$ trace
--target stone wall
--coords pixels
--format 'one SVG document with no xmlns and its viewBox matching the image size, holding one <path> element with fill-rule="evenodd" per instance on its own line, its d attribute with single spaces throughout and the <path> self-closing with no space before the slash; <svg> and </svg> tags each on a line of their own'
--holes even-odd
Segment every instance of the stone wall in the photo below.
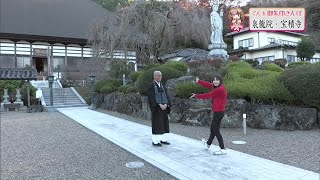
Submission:
<svg viewBox="0 0 320 180">
<path fill-rule="evenodd" d="M 242 127 L 242 118 L 244 113 L 247 113 L 247 123 L 249 127 L 256 128 L 262 128 L 280 130 L 307 130 L 318 126 L 316 122 L 320 115 L 314 108 L 298 108 L 277 106 L 261 105 L 251 105 L 242 99 L 228 99 L 225 115 L 221 123 L 221 127 L 237 128 Z M 169 114 L 170 122 L 179 123 L 197 126 L 210 126 L 212 117 L 211 102 L 210 100 L 182 99 L 173 97 L 171 100 L 172 104 L 171 113 Z M 118 92 L 105 95 L 98 95 L 96 101 L 97 107 L 130 115 L 136 117 L 147 119 L 151 119 L 151 114 L 148 103 L 147 97 L 135 93 L 129 94 L 124 94 Z"/>
</svg>

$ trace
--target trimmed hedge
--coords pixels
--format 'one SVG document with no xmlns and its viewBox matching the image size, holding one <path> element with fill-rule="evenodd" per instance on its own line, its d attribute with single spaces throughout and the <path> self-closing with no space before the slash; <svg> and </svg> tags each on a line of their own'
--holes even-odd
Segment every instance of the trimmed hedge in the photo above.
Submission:
<svg viewBox="0 0 320 180">
<path fill-rule="evenodd" d="M 183 62 L 182 62 L 171 61 L 167 62 L 160 67 L 167 67 L 179 70 L 180 71 L 185 74 L 186 74 L 188 70 L 188 66 L 187 63 Z"/>
<path fill-rule="evenodd" d="M 126 93 L 137 93 L 138 91 L 135 87 L 131 86 L 129 86 L 126 91 Z"/>
<path fill-rule="evenodd" d="M 302 102 L 303 104 L 320 109 L 320 63 L 315 63 L 317 64 L 310 64 L 302 66 L 297 66 L 294 68 L 286 70 L 282 78 L 285 85 L 295 97 L 298 101 L 298 103 Z"/>
<path fill-rule="evenodd" d="M 159 67 L 163 64 L 158 63 L 156 64 L 148 64 L 148 65 L 144 67 L 144 71 L 146 71 L 153 68 Z"/>
<path fill-rule="evenodd" d="M 104 86 L 100 89 L 100 93 L 105 94 L 106 94 L 110 93 L 114 91 L 114 88 L 112 86 L 106 85 Z"/>
<path fill-rule="evenodd" d="M 161 67 L 158 67 L 152 68 L 146 71 L 140 76 L 139 77 L 137 83 L 138 90 L 141 95 L 146 95 L 146 91 L 147 89 L 150 85 L 153 80 L 153 72 L 157 70 L 162 72 L 162 83 L 164 83 L 165 84 L 167 80 L 174 78 L 177 78 L 183 76 L 184 74 L 180 71 L 179 70 L 167 67 L 159 66 Z"/>
<path fill-rule="evenodd" d="M 289 69 L 290 68 L 294 68 L 298 66 L 305 65 L 309 65 L 310 63 L 311 62 L 301 61 L 299 62 L 293 62 L 288 64 Z"/>
<path fill-rule="evenodd" d="M 120 92 L 125 93 L 127 90 L 129 86 L 130 88 L 130 85 L 123 85 L 119 87 L 118 90 Z"/>
<path fill-rule="evenodd" d="M 284 70 L 284 69 L 277 65 L 273 63 L 267 63 L 263 65 L 263 69 L 265 70 L 277 72 L 283 72 Z"/>
<path fill-rule="evenodd" d="M 245 62 L 233 62 L 228 64 L 228 72 L 225 78 L 225 84 L 227 88 L 229 97 L 250 99 L 253 102 L 276 103 L 274 102 L 283 103 L 292 103 L 294 98 L 292 94 L 288 90 L 280 79 L 282 73 L 273 71 L 263 70 L 257 70 L 252 68 L 251 65 Z"/>
<path fill-rule="evenodd" d="M 99 93 L 103 93 L 101 92 L 101 88 L 103 88 L 105 86 L 110 86 L 112 89 L 112 91 L 116 91 L 118 88 L 119 87 L 122 85 L 122 81 L 120 80 L 112 79 L 108 79 L 110 80 L 102 80 L 98 81 L 95 85 L 94 90 Z"/>
<path fill-rule="evenodd" d="M 200 94 L 208 92 L 210 92 L 210 89 L 206 88 L 203 87 L 198 84 L 197 84 L 190 82 L 184 82 L 182 83 L 178 83 L 175 88 L 174 91 L 176 95 L 176 97 L 185 98 L 189 98 L 192 94 L 193 93 Z"/>
</svg>

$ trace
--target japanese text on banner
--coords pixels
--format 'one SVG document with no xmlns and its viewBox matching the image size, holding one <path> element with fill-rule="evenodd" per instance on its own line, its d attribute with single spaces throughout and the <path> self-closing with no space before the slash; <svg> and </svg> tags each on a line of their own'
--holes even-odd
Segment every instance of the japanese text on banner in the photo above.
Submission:
<svg viewBox="0 0 320 180">
<path fill-rule="evenodd" d="M 305 19 L 306 14 L 304 8 L 250 8 L 249 13 L 249 29 L 253 31 L 305 31 L 306 24 Z"/>
</svg>

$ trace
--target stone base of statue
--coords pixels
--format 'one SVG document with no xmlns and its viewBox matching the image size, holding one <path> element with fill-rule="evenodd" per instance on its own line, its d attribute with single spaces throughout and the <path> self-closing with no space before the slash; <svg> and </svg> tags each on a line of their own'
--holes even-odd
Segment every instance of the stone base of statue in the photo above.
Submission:
<svg viewBox="0 0 320 180">
<path fill-rule="evenodd" d="M 228 55 L 226 50 L 225 50 L 227 47 L 228 46 L 224 43 L 212 43 L 214 44 L 210 44 L 209 47 L 210 52 L 208 53 L 208 57 L 213 58 L 220 58 L 224 60 L 225 61 L 227 61 L 229 57 L 229 55 Z"/>
<path fill-rule="evenodd" d="M 24 104 L 23 101 L 18 102 L 16 101 L 15 100 L 14 104 L 20 104 L 21 107 L 25 105 Z"/>
<path fill-rule="evenodd" d="M 1 107 L 3 107 L 4 104 L 11 104 L 11 102 L 2 102 L 0 106 Z"/>
</svg>

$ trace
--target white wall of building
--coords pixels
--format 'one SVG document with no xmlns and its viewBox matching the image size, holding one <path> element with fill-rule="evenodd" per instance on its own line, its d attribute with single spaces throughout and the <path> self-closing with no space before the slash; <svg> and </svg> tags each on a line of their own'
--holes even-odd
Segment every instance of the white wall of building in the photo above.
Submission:
<svg viewBox="0 0 320 180">
<path fill-rule="evenodd" d="M 241 59 L 257 59 L 261 63 L 266 60 L 283 59 L 291 60 L 293 62 L 300 61 L 297 57 L 297 53 L 295 49 L 290 49 L 278 47 L 275 47 L 271 49 L 267 49 L 255 50 L 268 45 L 271 43 L 283 44 L 288 45 L 296 46 L 303 36 L 298 36 L 294 34 L 287 33 L 267 32 L 252 32 L 248 31 L 248 32 L 236 34 L 233 36 L 234 50 L 239 49 L 239 41 L 242 41 L 242 46 L 243 45 L 248 45 L 248 43 L 243 43 L 248 39 L 253 39 L 253 43 L 249 44 L 251 46 L 247 48 L 254 51 L 245 52 Z M 310 62 L 320 62 L 320 52 L 316 52 Z M 242 47 L 248 47 L 244 46 Z"/>
<path fill-rule="evenodd" d="M 234 49 L 239 49 L 239 41 L 249 39 L 253 39 L 253 46 L 252 46 L 247 47 L 250 49 L 254 49 L 262 47 L 267 45 L 271 43 L 272 42 L 280 44 L 295 45 L 301 40 L 301 36 L 298 36 L 287 33 L 289 34 L 287 34 L 272 32 L 245 32 L 247 33 L 242 33 L 235 35 L 234 36 L 233 41 L 234 45 Z M 242 46 L 245 47 L 247 46 Z"/>
</svg>

